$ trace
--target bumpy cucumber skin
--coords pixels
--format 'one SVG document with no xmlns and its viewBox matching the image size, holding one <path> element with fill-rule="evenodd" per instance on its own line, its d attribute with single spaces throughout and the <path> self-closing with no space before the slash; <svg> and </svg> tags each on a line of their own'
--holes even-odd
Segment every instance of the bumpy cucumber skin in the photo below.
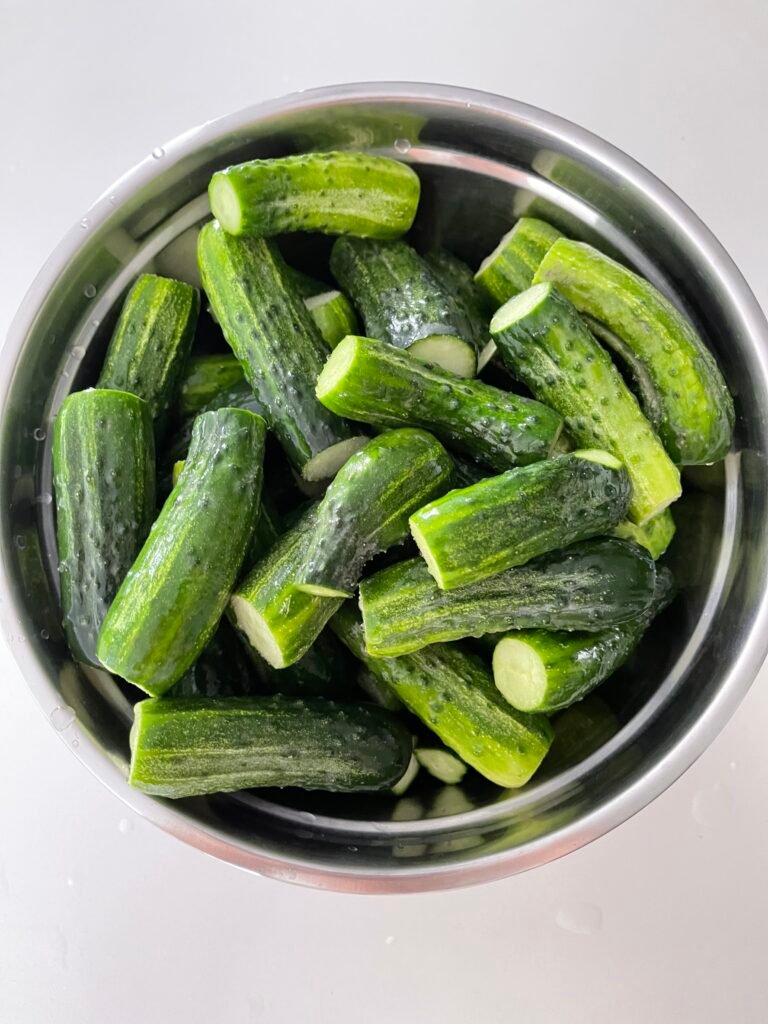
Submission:
<svg viewBox="0 0 768 1024">
<path fill-rule="evenodd" d="M 199 231 L 198 254 L 204 287 L 227 341 L 241 364 L 255 395 L 263 405 L 266 419 L 295 468 L 303 473 L 312 459 L 328 448 L 352 437 L 350 426 L 326 409 L 315 398 L 314 387 L 327 354 L 327 349 L 304 303 L 293 287 L 289 271 L 275 244 L 263 239 L 240 239 L 227 234 L 217 222 L 209 222 Z"/>
<path fill-rule="evenodd" d="M 477 285 L 494 305 L 498 306 L 530 286 L 535 272 L 548 250 L 561 235 L 560 231 L 543 221 L 523 216 L 504 237 L 497 248 L 481 266 L 474 278 Z"/>
<path fill-rule="evenodd" d="M 63 626 L 69 647 L 76 659 L 95 666 L 101 665 L 96 655 L 97 637 L 107 611 L 150 530 L 155 511 L 155 479 L 153 426 L 149 405 L 131 393 L 101 389 L 93 389 L 69 395 L 63 402 L 56 419 L 53 444 L 53 474 L 57 519 L 57 538 Z"/>
<path fill-rule="evenodd" d="M 316 527 L 317 505 L 312 505 L 291 529 L 287 531 L 246 576 L 232 596 L 229 613 L 231 620 L 248 637 L 244 625 L 244 615 L 252 611 L 265 622 L 275 647 L 269 650 L 257 648 L 262 656 L 275 668 L 280 669 L 294 664 L 306 654 L 340 604 L 342 598 L 317 596 L 297 590 L 294 585 L 298 568 L 302 564 L 306 547 Z"/>
<path fill-rule="evenodd" d="M 624 518 L 632 490 L 624 467 L 611 468 L 574 453 L 488 478 L 466 488 L 455 490 L 425 506 L 410 517 L 411 531 L 439 586 L 448 589 L 473 584 L 545 553 L 607 532 Z"/>
<path fill-rule="evenodd" d="M 612 535 L 635 543 L 645 548 L 656 561 L 664 554 L 674 538 L 676 531 L 676 525 L 670 509 L 668 508 L 640 527 L 629 520 L 625 520 L 618 524 L 612 531 Z"/>
<path fill-rule="evenodd" d="M 308 309 L 323 339 L 332 350 L 349 334 L 357 334 L 358 326 L 357 316 L 348 298 L 342 293 L 338 291 L 328 291 L 304 300 Z"/>
<path fill-rule="evenodd" d="M 356 683 L 356 666 L 348 651 L 327 628 L 318 637 L 306 654 L 293 665 L 282 669 L 275 669 L 262 661 L 263 671 L 260 683 L 260 692 L 295 697 L 325 697 L 330 699 L 357 702 L 365 699 Z"/>
<path fill-rule="evenodd" d="M 420 181 L 417 174 L 407 165 L 388 158 L 353 152 L 327 152 L 294 155 L 277 159 L 255 160 L 232 166 L 213 175 L 208 189 L 212 211 L 230 233 L 267 236 L 296 231 L 318 232 L 335 235 L 351 234 L 359 237 L 396 238 L 410 230 L 420 198 Z"/>
<path fill-rule="evenodd" d="M 561 552 L 554 552 L 473 585 L 449 591 L 439 589 L 422 559 L 418 558 L 389 567 L 362 581 L 359 589 L 368 653 L 376 657 L 405 655 L 431 644 L 514 629 L 533 628 L 597 631 L 629 620 L 643 613 L 652 603 L 655 585 L 655 565 L 649 554 L 638 546 L 612 537 L 579 543 Z"/>
<path fill-rule="evenodd" d="M 136 281 L 125 300 L 103 364 L 97 387 L 132 392 L 146 401 L 155 420 L 162 418 L 175 399 L 193 342 L 201 298 L 197 289 L 187 283 L 143 273 Z"/>
<path fill-rule="evenodd" d="M 673 460 L 679 464 L 705 464 L 723 459 L 730 447 L 735 416 L 733 401 L 715 359 L 689 321 L 649 282 L 586 244 L 560 239 L 547 253 L 535 275 L 535 282 L 551 281 L 578 309 L 600 321 L 630 349 L 644 366 L 659 395 L 662 416 L 658 428 L 661 439 Z"/>
<path fill-rule="evenodd" d="M 431 431 L 442 440 L 500 471 L 544 459 L 550 454 L 562 427 L 562 417 L 545 405 L 497 389 L 477 380 L 466 380 L 426 363 L 414 360 L 391 346 L 371 338 L 349 336 L 335 349 L 318 381 L 316 393 L 326 407 L 353 420 L 384 426 L 412 425 Z M 344 373 L 339 377 L 337 368 L 345 365 Z"/>
<path fill-rule="evenodd" d="M 403 541 L 408 535 L 408 516 L 433 498 L 444 493 L 451 487 L 454 469 L 453 460 L 436 439 L 424 431 L 406 428 L 386 432 L 370 440 L 347 461 L 330 484 L 318 507 L 315 526 L 295 581 L 300 588 L 319 586 L 349 597 L 358 583 L 365 565 L 372 557 Z"/>
<path fill-rule="evenodd" d="M 653 601 L 647 610 L 636 618 L 597 633 L 524 630 L 508 633 L 498 639 L 493 656 L 493 673 L 498 686 L 503 673 L 504 645 L 508 640 L 521 641 L 537 653 L 545 668 L 547 680 L 546 692 L 535 708 L 527 707 L 520 709 L 529 712 L 550 714 L 563 709 L 582 699 L 603 682 L 629 658 L 653 619 L 669 602 L 674 594 L 674 585 L 671 573 L 664 567 L 658 569 Z"/>
<path fill-rule="evenodd" d="M 204 355 L 193 357 L 189 360 L 182 378 L 177 405 L 177 412 L 180 419 L 196 415 L 207 407 L 210 402 L 223 392 L 236 387 L 244 383 L 244 375 L 241 367 L 234 355 Z"/>
<path fill-rule="evenodd" d="M 231 698 L 171 698 L 140 701 L 135 707 L 135 719 L 131 734 L 130 785 L 152 795 L 175 798 L 267 786 L 286 786 L 344 792 L 387 789 L 402 776 L 410 760 L 413 742 L 406 728 L 382 708 L 337 703 L 319 698 L 305 700 L 275 696 Z"/>
<path fill-rule="evenodd" d="M 545 716 L 527 715 L 514 711 L 500 695 L 487 668 L 481 660 L 458 645 L 439 644 L 400 658 L 371 658 L 366 650 L 359 615 L 349 606 L 344 606 L 332 620 L 333 629 L 368 669 L 464 761 L 494 783 L 506 787 L 518 787 L 526 783 L 538 768 L 552 742 L 553 730 Z"/>
<path fill-rule="evenodd" d="M 565 430 L 582 446 L 604 448 L 624 463 L 633 485 L 629 514 L 633 522 L 642 523 L 656 515 L 681 495 L 680 475 L 609 356 L 586 328 L 573 305 L 551 285 L 544 285 L 536 306 L 515 322 L 504 328 L 505 306 L 499 311 L 492 322 L 491 331 L 506 364 L 537 398 L 558 410 L 565 418 Z"/>
<path fill-rule="evenodd" d="M 335 242 L 331 254 L 331 271 L 343 290 L 352 300 L 364 320 L 366 335 L 407 350 L 417 341 L 435 335 L 455 336 L 473 348 L 472 328 L 463 307 L 443 285 L 427 263 L 406 243 L 401 241 L 387 242 L 366 239 L 342 237 Z"/>
<path fill-rule="evenodd" d="M 196 661 L 168 693 L 168 697 L 217 697 L 246 696 L 263 691 L 262 668 L 249 653 L 226 618 L 222 618 L 213 636 Z"/>
<path fill-rule="evenodd" d="M 169 690 L 194 663 L 211 638 L 223 612 L 251 539 L 259 509 L 266 427 L 262 418 L 241 409 L 223 409 L 198 416 L 185 466 L 178 483 L 167 500 L 145 544 L 121 586 L 105 620 L 98 640 L 97 655 L 104 666 L 156 697 Z"/>
<path fill-rule="evenodd" d="M 426 254 L 425 259 L 440 282 L 463 306 L 472 334 L 472 339 L 479 353 L 489 341 L 488 298 L 475 284 L 473 272 L 467 264 L 442 247 L 436 247 Z"/>
</svg>

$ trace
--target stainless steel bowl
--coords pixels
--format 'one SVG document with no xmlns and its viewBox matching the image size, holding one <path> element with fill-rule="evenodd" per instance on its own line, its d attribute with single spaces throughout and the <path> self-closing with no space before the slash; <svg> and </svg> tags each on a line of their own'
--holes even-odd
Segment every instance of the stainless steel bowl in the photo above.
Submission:
<svg viewBox="0 0 768 1024">
<path fill-rule="evenodd" d="M 642 167 L 597 137 L 545 112 L 499 97 L 454 88 L 404 84 L 375 84 L 327 88 L 264 103 L 191 131 L 153 154 L 113 185 L 62 242 L 34 282 L 6 341 L 1 373 L 2 575 L 0 595 L 4 631 L 26 680 L 60 736 L 87 767 L 133 809 L 187 843 L 252 871 L 320 887 L 359 892 L 400 892 L 471 884 L 522 871 L 574 850 L 619 824 L 658 795 L 692 763 L 727 721 L 756 675 L 768 647 L 768 547 L 765 541 L 768 433 L 768 326 L 745 282 L 721 246 L 683 203 Z M 246 158 L 335 145 L 378 149 L 416 164 L 426 184 L 418 228 L 423 241 L 440 240 L 474 262 L 487 252 L 518 212 L 538 210 L 568 233 L 595 242 L 637 267 L 688 313 L 716 353 L 738 403 L 736 450 L 719 469 L 693 472 L 677 516 L 680 529 L 673 553 L 683 586 L 682 595 L 604 696 L 617 731 L 590 754 L 576 748 L 561 752 L 559 765 L 520 792 L 502 792 L 476 783 L 410 795 L 394 805 L 388 800 L 262 793 L 171 802 L 146 797 L 126 785 L 131 696 L 105 673 L 81 671 L 69 658 L 58 627 L 50 439 L 54 413 L 67 392 L 91 382 L 122 296 L 135 275 L 147 269 L 192 276 L 194 228 L 209 215 L 205 191 L 212 170 Z"/>
</svg>

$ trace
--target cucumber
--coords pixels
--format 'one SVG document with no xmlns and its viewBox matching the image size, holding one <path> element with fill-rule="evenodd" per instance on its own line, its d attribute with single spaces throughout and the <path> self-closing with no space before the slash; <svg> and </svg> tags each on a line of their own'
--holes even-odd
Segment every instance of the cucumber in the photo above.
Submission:
<svg viewBox="0 0 768 1024">
<path fill-rule="evenodd" d="M 412 784 L 419 772 L 419 763 L 412 754 L 407 769 L 401 778 L 391 789 L 392 794 L 396 796 L 401 796 L 405 794 Z"/>
<path fill-rule="evenodd" d="M 491 331 L 509 368 L 529 387 L 533 394 L 565 416 L 567 432 L 581 445 L 600 446 L 624 462 L 632 482 L 631 519 L 641 524 L 657 515 L 681 494 L 679 473 L 608 355 L 587 330 L 571 303 L 550 284 L 540 284 L 513 298 L 497 312 L 492 321 Z"/>
<path fill-rule="evenodd" d="M 483 479 L 487 478 L 491 473 L 489 469 L 470 458 L 454 452 L 452 455 L 454 462 L 454 482 L 456 487 L 466 487 L 478 482 Z"/>
<path fill-rule="evenodd" d="M 134 707 L 135 718 L 131 733 L 130 785 L 152 795 L 176 798 L 268 786 L 286 786 L 343 792 L 388 789 L 402 777 L 411 758 L 412 742 L 408 731 L 382 708 L 337 703 L 319 698 L 303 700 L 277 696 L 267 697 L 196 698 L 190 697 L 142 700 Z"/>
<path fill-rule="evenodd" d="M 153 420 L 161 419 L 175 399 L 192 345 L 199 312 L 200 299 L 198 290 L 187 283 L 143 273 L 138 279 L 125 299 L 116 327 L 109 344 L 97 385 L 99 389 L 121 390 L 136 394 L 148 403 Z"/>
<path fill-rule="evenodd" d="M 197 417 L 186 464 L 176 487 L 168 498 L 146 542 L 120 588 L 102 626 L 96 653 L 103 666 L 156 697 L 170 689 L 196 660 L 213 635 L 227 602 L 252 536 L 259 507 L 265 427 L 263 419 L 247 411 L 226 408 Z"/>
<path fill-rule="evenodd" d="M 619 729 L 619 722 L 615 714 L 600 696 L 593 693 L 581 701 L 554 716 L 552 723 L 555 734 L 553 742 L 543 766 L 543 772 L 551 776 L 580 762 L 604 745 Z"/>
<path fill-rule="evenodd" d="M 215 633 L 196 661 L 169 691 L 168 697 L 218 697 L 245 696 L 260 692 L 264 689 L 261 668 L 250 655 L 230 624 L 223 617 Z"/>
<path fill-rule="evenodd" d="M 657 516 L 647 521 L 643 526 L 639 526 L 629 520 L 624 520 L 612 529 L 612 535 L 635 543 L 647 549 L 655 560 L 661 557 L 666 551 L 675 535 L 676 527 L 671 511 L 667 508 Z"/>
<path fill-rule="evenodd" d="M 655 593 L 651 606 L 637 618 L 596 633 L 525 630 L 506 634 L 497 641 L 493 653 L 493 673 L 496 686 L 507 701 L 520 711 L 550 713 L 563 709 L 580 700 L 599 685 L 624 663 L 636 647 L 654 616 L 670 601 L 674 591 L 671 573 L 661 567 L 657 572 Z"/>
<path fill-rule="evenodd" d="M 447 452 L 433 436 L 423 431 L 408 428 L 386 432 L 371 440 L 348 460 L 330 484 L 317 510 L 315 526 L 305 550 L 303 561 L 295 575 L 295 584 L 300 591 L 326 597 L 350 597 L 361 577 L 364 565 L 374 556 L 403 541 L 408 535 L 408 517 L 426 502 L 448 490 L 453 477 L 454 464 Z"/>
<path fill-rule="evenodd" d="M 317 381 L 316 394 L 323 405 L 340 415 L 380 426 L 414 425 L 432 431 L 443 441 L 499 470 L 544 459 L 551 453 L 562 425 L 562 417 L 542 404 L 501 391 L 477 380 L 467 381 L 416 360 L 391 346 L 373 339 L 349 335 L 332 353 Z"/>
<path fill-rule="evenodd" d="M 180 460 L 174 463 L 172 471 L 172 488 L 177 485 L 185 464 L 185 460 Z"/>
<path fill-rule="evenodd" d="M 494 250 L 484 259 L 475 275 L 475 282 L 497 308 L 514 295 L 528 288 L 541 261 L 555 241 L 562 236 L 560 231 L 543 221 L 535 218 L 522 217 L 502 238 Z"/>
<path fill-rule="evenodd" d="M 427 263 L 403 241 L 386 242 L 355 238 L 338 238 L 331 252 L 331 269 L 334 276 L 361 314 L 367 335 L 409 352 L 415 358 L 433 363 L 462 377 L 474 377 L 477 363 L 476 351 L 472 341 L 472 330 L 464 310 L 451 292 L 444 288 Z"/>
<path fill-rule="evenodd" d="M 370 701 L 395 712 L 403 710 L 402 703 L 393 690 L 374 673 L 362 665 L 356 676 L 357 685 L 362 689 Z M 333 619 L 330 626 L 333 627 Z"/>
<path fill-rule="evenodd" d="M 333 290 L 320 293 L 305 299 L 305 304 L 323 339 L 330 348 L 334 349 L 345 336 L 357 333 L 358 324 L 355 312 L 347 297 L 337 290 Z"/>
<path fill-rule="evenodd" d="M 179 420 L 195 415 L 202 411 L 222 392 L 245 383 L 242 368 L 234 355 L 206 355 L 193 357 L 189 361 L 182 379 L 176 408 Z"/>
<path fill-rule="evenodd" d="M 346 605 L 333 617 L 333 628 L 354 654 L 397 695 L 409 710 L 420 718 L 461 759 L 496 784 L 506 787 L 517 787 L 525 784 L 539 767 L 551 744 L 553 733 L 548 720 L 542 715 L 526 715 L 515 711 L 503 699 L 494 685 L 489 671 L 479 658 L 457 645 L 439 644 L 413 654 L 398 658 L 370 657 L 366 650 L 359 616 L 351 605 Z"/>
<path fill-rule="evenodd" d="M 462 760 L 448 750 L 440 747 L 417 747 L 414 751 L 414 755 L 418 763 L 433 777 L 444 784 L 453 785 L 460 783 L 466 774 L 467 766 Z"/>
<path fill-rule="evenodd" d="M 612 537 L 579 543 L 561 552 L 552 553 L 473 585 L 450 591 L 439 590 L 422 559 L 413 559 L 383 570 L 361 582 L 360 597 L 368 653 L 376 657 L 405 655 L 431 644 L 486 634 L 526 628 L 597 631 L 628 621 L 645 612 L 654 598 L 655 564 L 646 551 L 630 543 Z"/>
<path fill-rule="evenodd" d="M 294 585 L 296 574 L 304 559 L 306 548 L 316 528 L 318 508 L 313 504 L 299 520 L 255 566 L 241 583 L 231 598 L 230 613 L 233 622 L 257 652 L 274 668 L 280 669 L 296 663 L 305 655 L 341 602 L 339 597 L 322 597 L 297 590 Z"/>
<path fill-rule="evenodd" d="M 411 533 L 439 588 L 448 590 L 479 582 L 540 555 L 607 532 L 624 518 L 630 497 L 630 481 L 622 464 L 607 453 L 595 450 L 575 452 L 486 479 L 432 501 L 410 517 Z"/>
<path fill-rule="evenodd" d="M 304 300 L 328 291 L 329 287 L 326 283 L 301 271 L 289 266 L 288 271 L 293 285 L 296 291 Z"/>
<path fill-rule="evenodd" d="M 265 417 L 291 462 L 306 480 L 316 480 L 331 476 L 366 439 L 354 435 L 348 425 L 321 406 L 314 395 L 314 386 L 328 351 L 306 307 L 293 286 L 289 270 L 274 243 L 263 239 L 239 239 L 226 234 L 215 221 L 200 229 L 198 253 L 205 290 L 219 320 L 224 336 L 236 355 L 255 394 L 264 407 Z"/>
<path fill-rule="evenodd" d="M 462 305 L 470 327 L 473 342 L 478 353 L 482 352 L 489 343 L 489 322 L 487 298 L 475 283 L 473 272 L 467 264 L 442 247 L 436 247 L 426 254 L 425 259 L 444 288 L 451 293 Z M 478 371 L 482 368 L 478 356 Z"/>
<path fill-rule="evenodd" d="M 332 699 L 358 702 L 363 699 L 356 682 L 357 668 L 348 651 L 329 630 L 324 630 L 306 654 L 294 664 L 284 669 L 274 669 L 261 659 L 260 692 L 267 694 L 278 694 L 295 697 L 326 697 Z"/>
<path fill-rule="evenodd" d="M 410 229 L 417 210 L 420 194 L 420 181 L 417 174 L 407 165 L 388 158 L 353 152 L 324 152 L 293 155 L 275 159 L 258 159 L 232 166 L 213 175 L 208 189 L 212 213 L 229 234 L 267 236 L 298 231 L 388 239 L 399 237 Z"/>
<path fill-rule="evenodd" d="M 733 401 L 714 358 L 690 322 L 649 282 L 586 244 L 560 239 L 548 251 L 535 275 L 535 282 L 552 282 L 578 309 L 599 321 L 633 353 L 636 365 L 641 365 L 649 383 L 657 394 L 661 413 L 658 432 L 672 459 L 679 464 L 702 464 L 721 460 L 730 448 L 734 422 Z"/>
<path fill-rule="evenodd" d="M 57 520 L 58 565 L 64 633 L 75 659 L 98 667 L 95 644 L 107 610 L 148 534 L 155 512 L 154 438 L 149 406 L 137 396 L 119 391 L 92 389 L 70 395 L 61 405 L 55 423 L 53 443 L 53 475 Z"/>
</svg>

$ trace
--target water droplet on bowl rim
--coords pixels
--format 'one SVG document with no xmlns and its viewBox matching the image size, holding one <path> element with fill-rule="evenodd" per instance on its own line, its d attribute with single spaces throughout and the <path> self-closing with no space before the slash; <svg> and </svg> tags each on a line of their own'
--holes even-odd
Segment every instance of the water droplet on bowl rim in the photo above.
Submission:
<svg viewBox="0 0 768 1024">
<path fill-rule="evenodd" d="M 394 142 L 394 146 L 395 150 L 399 153 L 404 154 L 410 151 L 411 147 L 411 142 L 406 138 L 397 138 Z"/>
<path fill-rule="evenodd" d="M 53 726 L 57 731 L 61 732 L 68 728 L 76 719 L 76 713 L 74 709 L 67 705 L 62 705 L 54 708 L 50 714 L 50 720 Z"/>
<path fill-rule="evenodd" d="M 88 217 L 83 217 L 80 222 L 81 229 L 86 230 L 88 229 L 90 223 Z"/>
<path fill-rule="evenodd" d="M 43 441 L 46 437 L 46 433 L 45 429 L 41 427 L 38 427 L 33 430 L 33 436 L 36 441 Z"/>
<path fill-rule="evenodd" d="M 165 155 L 165 151 L 163 147 L 155 147 L 152 151 L 152 157 L 155 159 L 161 159 Z"/>
<path fill-rule="evenodd" d="M 87 298 L 92 298 L 96 295 L 97 289 L 93 283 L 87 283 L 83 289 L 83 293 Z"/>
</svg>

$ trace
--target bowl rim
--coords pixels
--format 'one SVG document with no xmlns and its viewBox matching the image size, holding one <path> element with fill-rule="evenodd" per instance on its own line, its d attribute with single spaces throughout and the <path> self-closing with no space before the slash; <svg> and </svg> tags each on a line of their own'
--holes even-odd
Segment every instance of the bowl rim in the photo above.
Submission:
<svg viewBox="0 0 768 1024">
<path fill-rule="evenodd" d="M 761 594 L 749 633 L 705 711 L 660 759 L 638 773 L 630 785 L 579 818 L 546 835 L 510 849 L 459 864 L 413 868 L 353 870 L 346 866 L 321 866 L 259 851 L 211 826 L 197 823 L 168 801 L 150 797 L 130 787 L 119 767 L 89 739 L 79 739 L 75 723 L 60 731 L 60 738 L 94 776 L 135 812 L 172 835 L 214 857 L 258 874 L 320 888 L 359 893 L 401 893 L 453 888 L 494 880 L 549 862 L 583 846 L 623 823 L 662 793 L 693 764 L 727 722 L 753 682 L 768 652 L 768 587 Z M 682 200 L 641 164 L 598 136 L 557 115 L 499 95 L 454 86 L 408 82 L 365 82 L 326 86 L 256 103 L 182 133 L 163 146 L 163 161 L 150 154 L 108 187 L 59 243 L 36 276 L 8 330 L 0 363 L 0 409 L 5 407 L 22 350 L 42 302 L 84 240 L 83 227 L 97 229 L 115 210 L 113 197 L 136 192 L 177 161 L 181 161 L 212 140 L 242 128 L 245 124 L 292 112 L 319 109 L 328 104 L 415 100 L 481 110 L 520 122 L 532 121 L 541 132 L 572 146 L 640 189 L 664 215 L 684 224 L 689 239 L 710 264 L 729 292 L 755 345 L 768 352 L 768 324 L 750 288 L 722 245 Z M 60 695 L 32 645 L 8 644 L 23 677 L 48 719 L 60 705 Z M 12 636 L 14 599 L 6 565 L 0 578 L 0 620 L 7 638 Z M 479 810 L 455 816 L 476 822 Z M 768 379 L 765 360 L 761 368 Z"/>
</svg>

